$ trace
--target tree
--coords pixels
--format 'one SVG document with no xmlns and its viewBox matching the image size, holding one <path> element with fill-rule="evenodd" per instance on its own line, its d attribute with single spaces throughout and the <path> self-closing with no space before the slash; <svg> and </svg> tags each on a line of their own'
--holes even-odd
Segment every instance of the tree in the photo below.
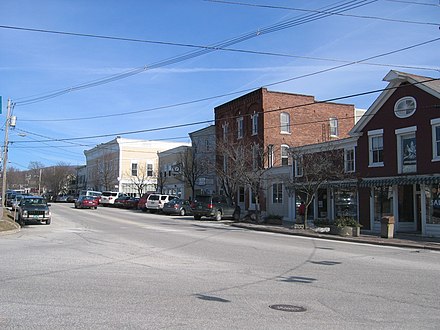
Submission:
<svg viewBox="0 0 440 330">
<path fill-rule="evenodd" d="M 313 152 L 306 153 L 305 148 L 301 147 L 292 148 L 291 153 L 294 163 L 294 175 L 286 187 L 291 193 L 294 191 L 304 197 L 305 210 L 304 219 L 304 227 L 307 228 L 308 208 L 313 201 L 319 189 L 329 182 L 332 181 L 342 180 L 348 176 L 345 172 L 344 167 L 344 158 L 343 149 L 334 149 L 331 144 L 325 147 Z"/>
<path fill-rule="evenodd" d="M 68 184 L 71 179 L 75 174 L 74 171 L 74 167 L 70 166 L 70 165 L 63 162 L 59 162 L 55 166 L 44 168 L 42 176 L 42 180 L 47 189 L 47 190 L 51 192 L 53 196 L 57 196 L 61 193 L 67 192 Z"/>
<path fill-rule="evenodd" d="M 41 194 L 41 186 L 42 174 L 44 166 L 45 165 L 38 161 L 31 161 L 28 166 L 29 172 L 29 174 L 32 180 L 38 188 L 38 194 Z"/>
<path fill-rule="evenodd" d="M 147 167 L 146 165 L 138 165 L 137 168 L 137 175 L 131 175 L 134 174 L 130 171 L 126 174 L 130 181 L 133 186 L 135 186 L 139 196 L 142 196 L 144 192 L 154 177 L 152 171 L 150 172 Z"/>
<path fill-rule="evenodd" d="M 206 158 L 201 157 L 197 157 L 196 152 L 198 146 L 194 146 L 191 148 L 186 148 L 186 150 L 180 153 L 179 159 L 180 163 L 180 179 L 190 186 L 191 190 L 191 195 L 193 199 L 195 196 L 195 191 L 196 185 L 199 179 L 209 172 L 210 165 L 212 166 Z M 176 177 L 179 178 L 179 176 Z"/>
</svg>

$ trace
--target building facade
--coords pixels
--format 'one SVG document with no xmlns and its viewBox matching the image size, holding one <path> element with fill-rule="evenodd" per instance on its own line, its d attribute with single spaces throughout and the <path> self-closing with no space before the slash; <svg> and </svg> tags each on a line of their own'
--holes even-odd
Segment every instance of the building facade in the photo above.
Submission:
<svg viewBox="0 0 440 330">
<path fill-rule="evenodd" d="M 139 195 L 139 187 L 142 186 L 144 191 L 156 191 L 157 186 L 158 164 L 158 153 L 184 144 L 180 142 L 175 142 L 153 141 L 129 139 L 118 137 L 108 142 L 103 143 L 89 150 L 84 151 L 86 159 L 87 177 L 87 189 L 102 191 L 116 191 L 135 196 Z"/>
<path fill-rule="evenodd" d="M 312 96 L 268 91 L 265 87 L 254 91 L 215 108 L 215 118 L 217 149 L 216 167 L 222 168 L 226 171 L 238 161 L 231 161 L 232 156 L 226 154 L 234 150 L 236 154 L 248 161 L 248 170 L 256 173 L 257 168 L 263 178 L 265 170 L 275 167 L 292 165 L 288 152 L 291 147 L 315 143 L 335 140 L 347 137 L 361 111 L 357 111 L 353 105 L 324 102 L 319 102 Z M 256 208 L 256 193 L 248 185 L 237 188 L 237 200 L 242 210 L 251 210 Z M 265 212 L 266 202 L 266 197 L 264 193 L 264 185 L 260 185 L 258 192 L 261 210 Z"/>
</svg>

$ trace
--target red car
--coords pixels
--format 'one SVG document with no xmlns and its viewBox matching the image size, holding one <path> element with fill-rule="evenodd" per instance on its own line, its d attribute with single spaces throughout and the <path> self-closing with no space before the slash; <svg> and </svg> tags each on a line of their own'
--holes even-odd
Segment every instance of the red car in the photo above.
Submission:
<svg viewBox="0 0 440 330">
<path fill-rule="evenodd" d="M 75 202 L 75 208 L 84 208 L 97 209 L 99 202 L 100 201 L 93 196 L 80 196 Z"/>
</svg>

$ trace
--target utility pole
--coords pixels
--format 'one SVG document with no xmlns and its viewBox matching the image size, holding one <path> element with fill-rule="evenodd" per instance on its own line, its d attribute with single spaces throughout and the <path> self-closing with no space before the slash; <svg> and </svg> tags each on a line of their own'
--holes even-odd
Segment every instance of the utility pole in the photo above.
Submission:
<svg viewBox="0 0 440 330">
<path fill-rule="evenodd" d="M 2 185 L 2 196 L 1 194 L 2 202 L 2 208 L 6 207 L 6 201 L 7 177 L 7 172 L 8 152 L 8 148 L 9 140 L 8 142 L 9 127 L 15 127 L 15 117 L 13 121 L 12 119 L 11 113 L 12 109 L 11 101 L 12 100 L 8 99 L 7 108 L 7 116 L 5 126 L 4 151 L 3 149 L 3 162 Z"/>
</svg>

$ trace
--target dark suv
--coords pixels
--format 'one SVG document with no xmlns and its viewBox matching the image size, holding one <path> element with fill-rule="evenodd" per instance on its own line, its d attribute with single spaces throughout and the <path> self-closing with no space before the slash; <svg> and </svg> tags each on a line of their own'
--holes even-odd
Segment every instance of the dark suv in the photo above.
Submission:
<svg viewBox="0 0 440 330">
<path fill-rule="evenodd" d="M 49 209 L 49 205 L 43 197 L 35 196 L 24 196 L 21 200 L 18 206 L 17 222 L 21 225 L 25 225 L 28 220 L 37 221 L 41 223 L 44 222 L 48 225 L 51 223 L 51 213 Z"/>
<path fill-rule="evenodd" d="M 231 218 L 235 220 L 238 220 L 240 216 L 240 208 L 236 206 L 228 199 L 224 196 L 220 195 L 200 195 L 195 197 L 194 201 L 192 202 L 191 207 L 195 220 L 199 220 L 203 217 L 209 217 L 214 219 L 218 221 L 224 218 Z"/>
</svg>

